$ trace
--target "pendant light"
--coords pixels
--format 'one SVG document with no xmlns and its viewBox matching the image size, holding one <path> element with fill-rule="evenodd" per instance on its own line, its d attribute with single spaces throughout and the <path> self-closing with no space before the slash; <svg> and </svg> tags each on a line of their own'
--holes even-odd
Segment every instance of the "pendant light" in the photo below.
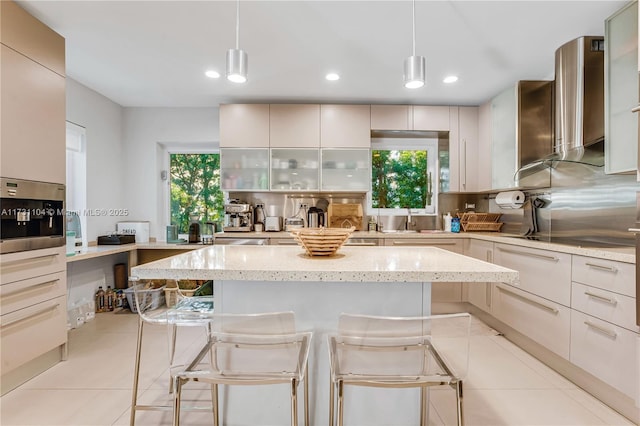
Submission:
<svg viewBox="0 0 640 426">
<path fill-rule="evenodd" d="M 237 0 L 236 17 L 236 44 L 235 48 L 229 49 L 226 56 L 226 76 L 229 81 L 236 83 L 245 83 L 247 80 L 248 58 L 247 53 L 239 48 L 239 8 L 240 0 Z"/>
<path fill-rule="evenodd" d="M 416 56 L 415 51 L 415 0 L 413 0 L 412 10 L 413 30 L 413 46 L 412 55 L 404 60 L 404 84 L 406 88 L 414 89 L 422 87 L 425 83 L 426 65 L 425 57 L 421 56 Z"/>
</svg>

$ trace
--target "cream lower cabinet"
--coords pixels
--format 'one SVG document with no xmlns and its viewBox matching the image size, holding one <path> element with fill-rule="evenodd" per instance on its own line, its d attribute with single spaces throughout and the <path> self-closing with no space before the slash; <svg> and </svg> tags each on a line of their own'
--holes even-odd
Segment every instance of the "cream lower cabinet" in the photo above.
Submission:
<svg viewBox="0 0 640 426">
<path fill-rule="evenodd" d="M 633 264 L 612 261 L 581 256 L 573 256 L 573 274 L 571 308 L 571 362 L 634 399 L 639 398 L 640 368 L 638 361 L 640 355 L 636 342 L 639 337 L 640 329 L 635 320 L 635 272 Z"/>
<path fill-rule="evenodd" d="M 1 280 L 0 291 L 0 372 L 2 376 L 67 342 L 66 319 L 66 266 L 65 247 L 46 249 L 0 255 Z"/>
<path fill-rule="evenodd" d="M 571 255 L 562 253 L 503 244 L 495 244 L 494 263 L 518 271 L 520 275 L 519 282 L 516 286 L 503 283 L 494 283 L 492 294 L 492 315 L 519 332 L 564 358 L 569 359 L 570 349 L 571 312 L 570 308 L 571 290 Z"/>
<path fill-rule="evenodd" d="M 492 298 L 492 287 L 491 283 L 467 283 L 463 285 L 466 287 L 466 295 L 468 302 L 481 309 L 486 312 L 491 312 Z M 476 259 L 492 263 L 493 259 L 493 252 L 494 244 L 490 242 L 470 239 L 466 240 L 465 253 L 466 255 Z"/>
<path fill-rule="evenodd" d="M 463 253 L 463 240 L 441 239 L 427 239 L 405 238 L 387 238 L 385 241 L 385 246 L 423 247 L 427 246 L 436 247 L 449 251 L 461 254 Z M 431 291 L 432 302 L 462 302 L 462 283 L 458 282 L 437 282 L 432 284 L 432 293 Z"/>
</svg>

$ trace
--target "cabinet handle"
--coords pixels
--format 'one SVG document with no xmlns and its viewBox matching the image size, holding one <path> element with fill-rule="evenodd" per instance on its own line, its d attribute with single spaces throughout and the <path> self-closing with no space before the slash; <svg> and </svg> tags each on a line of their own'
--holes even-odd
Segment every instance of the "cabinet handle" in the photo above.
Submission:
<svg viewBox="0 0 640 426">
<path fill-rule="evenodd" d="M 398 240 L 394 240 L 392 245 L 403 246 L 443 246 L 456 245 L 456 242 L 442 242 L 434 243 L 422 241 L 413 242 L 411 241 Z"/>
<path fill-rule="evenodd" d="M 7 292 L 3 292 L 2 295 L 4 297 L 24 292 L 30 289 L 31 289 L 44 286 L 52 286 L 56 284 L 61 279 L 54 279 L 56 280 L 52 280 L 33 284 L 27 286 L 23 286 L 13 291 Z"/>
<path fill-rule="evenodd" d="M 24 258 L 26 259 L 10 260 L 3 263 L 3 267 L 9 264 L 27 263 L 33 261 L 37 261 L 41 259 L 48 258 L 52 258 L 60 255 L 58 254 L 60 253 L 51 253 L 53 254 L 42 255 L 34 257 Z"/>
<path fill-rule="evenodd" d="M 608 303 L 612 305 L 617 305 L 617 300 L 596 294 L 589 291 L 585 291 L 584 294 L 588 296 Z"/>
<path fill-rule="evenodd" d="M 617 337 L 617 333 L 615 331 L 607 329 L 603 327 L 593 323 L 587 320 L 588 321 L 584 321 L 584 324 L 591 328 L 600 332 L 614 339 L 618 338 Z"/>
<path fill-rule="evenodd" d="M 635 113 L 640 112 L 640 103 L 639 105 L 635 107 L 630 111 L 633 113 Z"/>
<path fill-rule="evenodd" d="M 560 312 L 557 308 L 544 304 L 526 297 L 500 286 L 495 286 L 502 292 L 510 294 L 514 297 L 526 302 L 534 306 L 536 306 L 546 310 L 556 315 Z"/>
<path fill-rule="evenodd" d="M 462 139 L 462 146 L 463 144 L 462 151 L 462 157 L 463 161 L 460 163 L 464 163 L 463 164 L 461 168 L 462 176 L 462 185 L 466 190 L 466 171 L 467 165 L 466 154 L 467 148 L 466 139 Z"/>
<path fill-rule="evenodd" d="M 558 257 L 540 254 L 534 253 L 525 252 L 516 250 L 500 248 L 497 248 L 500 250 L 506 253 L 516 254 L 519 255 L 526 256 L 530 256 L 539 258 L 556 262 L 560 260 L 559 259 Z"/>
<path fill-rule="evenodd" d="M 352 243 L 350 243 L 346 242 L 344 245 L 345 246 L 376 246 L 379 244 L 372 242 Z"/>
<path fill-rule="evenodd" d="M 1 325 L 0 329 L 1 328 L 6 328 L 16 324 L 27 320 L 57 309 L 60 305 L 61 304 L 56 304 L 56 305 L 49 307 L 43 309 L 36 312 L 25 317 L 14 320 Z"/>
<path fill-rule="evenodd" d="M 629 227 L 628 232 L 636 233 L 640 233 L 640 228 L 630 228 Z"/>
<path fill-rule="evenodd" d="M 297 245 L 297 242 L 295 241 L 280 241 L 278 240 L 274 243 L 277 245 Z"/>
<path fill-rule="evenodd" d="M 598 269 L 599 269 L 614 273 L 617 273 L 617 268 L 612 266 L 602 265 L 597 264 L 589 262 L 586 262 L 585 265 Z"/>
</svg>

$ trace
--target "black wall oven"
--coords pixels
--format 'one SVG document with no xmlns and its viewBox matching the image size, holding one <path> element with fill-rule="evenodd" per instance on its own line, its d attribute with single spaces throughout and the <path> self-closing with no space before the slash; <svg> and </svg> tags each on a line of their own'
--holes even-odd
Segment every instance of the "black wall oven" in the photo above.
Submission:
<svg viewBox="0 0 640 426">
<path fill-rule="evenodd" d="M 65 245 L 65 225 L 66 221 L 65 204 L 65 185 L 0 177 L 0 253 L 8 253 L 62 246 Z"/>
</svg>

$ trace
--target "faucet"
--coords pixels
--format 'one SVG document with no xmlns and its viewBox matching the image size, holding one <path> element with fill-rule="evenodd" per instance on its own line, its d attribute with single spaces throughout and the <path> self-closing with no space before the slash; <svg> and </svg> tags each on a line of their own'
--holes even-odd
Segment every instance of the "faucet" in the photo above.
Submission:
<svg viewBox="0 0 640 426">
<path fill-rule="evenodd" d="M 405 230 L 410 230 L 412 223 L 411 209 L 409 208 L 407 208 L 407 218 L 405 224 Z"/>
</svg>

